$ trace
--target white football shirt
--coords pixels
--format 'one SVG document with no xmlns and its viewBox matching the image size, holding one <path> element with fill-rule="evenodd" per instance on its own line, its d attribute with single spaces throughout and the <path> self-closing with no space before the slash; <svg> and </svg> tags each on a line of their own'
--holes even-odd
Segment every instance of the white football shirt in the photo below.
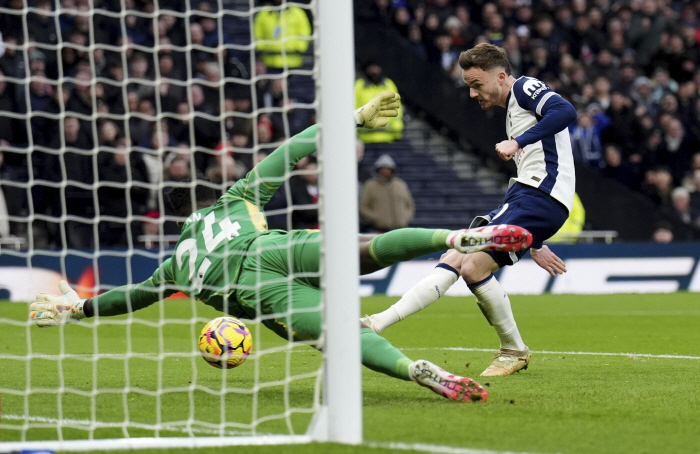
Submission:
<svg viewBox="0 0 700 454">
<path fill-rule="evenodd" d="M 575 177 L 574 162 L 568 127 L 519 150 L 514 157 L 517 168 L 517 177 L 511 179 L 510 186 L 516 181 L 539 189 L 555 198 L 571 211 L 575 190 Z M 507 105 L 506 132 L 510 139 L 517 138 L 538 123 L 542 117 L 542 109 L 550 98 L 559 96 L 540 80 L 528 77 L 521 77 L 515 81 L 508 96 Z"/>
</svg>

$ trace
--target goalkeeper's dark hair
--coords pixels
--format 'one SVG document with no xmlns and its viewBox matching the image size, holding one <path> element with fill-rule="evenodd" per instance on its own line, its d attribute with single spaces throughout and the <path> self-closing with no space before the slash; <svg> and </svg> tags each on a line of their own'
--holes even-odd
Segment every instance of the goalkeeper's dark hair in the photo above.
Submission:
<svg viewBox="0 0 700 454">
<path fill-rule="evenodd" d="M 502 48 L 489 43 L 480 43 L 472 48 L 461 53 L 458 60 L 459 65 L 464 71 L 473 68 L 479 68 L 485 71 L 489 71 L 495 68 L 504 68 L 506 75 L 511 75 L 511 69 L 506 51 Z"/>
<path fill-rule="evenodd" d="M 175 213 L 180 216 L 188 216 L 196 210 L 215 204 L 217 200 L 217 193 L 215 189 L 200 182 L 211 182 L 204 177 L 198 177 L 195 181 L 194 191 L 196 203 L 192 202 L 192 190 L 191 185 L 174 187 L 167 195 L 168 200 Z M 190 183 L 193 181 L 191 178 L 183 179 L 181 183 Z"/>
</svg>

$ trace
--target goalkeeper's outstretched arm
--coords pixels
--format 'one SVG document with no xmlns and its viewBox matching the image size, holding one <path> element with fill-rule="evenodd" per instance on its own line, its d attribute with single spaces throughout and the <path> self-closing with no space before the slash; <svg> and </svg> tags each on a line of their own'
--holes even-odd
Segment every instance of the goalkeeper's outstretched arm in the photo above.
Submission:
<svg viewBox="0 0 700 454">
<path fill-rule="evenodd" d="M 60 296 L 44 293 L 37 295 L 36 300 L 30 306 L 30 318 L 34 320 L 39 327 L 55 326 L 63 324 L 75 323 L 84 318 L 97 315 L 104 316 L 120 315 L 139 310 L 149 306 L 175 293 L 177 290 L 164 288 L 161 284 L 161 280 L 165 283 L 175 283 L 168 280 L 168 276 L 161 276 L 161 270 L 165 271 L 169 269 L 170 259 L 168 259 L 154 273 L 152 277 L 145 281 L 135 285 L 127 285 L 115 288 L 93 298 L 81 299 L 65 280 L 59 283 Z"/>
<path fill-rule="evenodd" d="M 268 202 L 274 193 L 283 183 L 288 172 L 292 170 L 299 161 L 317 150 L 317 143 L 318 125 L 313 125 L 300 133 L 290 138 L 249 172 L 244 180 L 239 181 L 227 191 L 227 195 L 237 198 L 242 198 L 251 203 L 263 206 Z M 387 125 L 389 117 L 397 117 L 400 104 L 400 96 L 396 93 L 388 91 L 377 95 L 365 105 L 354 111 L 355 126 L 370 129 L 383 127 Z"/>
</svg>

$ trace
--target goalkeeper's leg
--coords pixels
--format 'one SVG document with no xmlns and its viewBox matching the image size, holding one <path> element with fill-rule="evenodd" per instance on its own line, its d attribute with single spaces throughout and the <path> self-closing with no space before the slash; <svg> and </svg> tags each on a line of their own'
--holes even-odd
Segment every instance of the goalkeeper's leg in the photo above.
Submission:
<svg viewBox="0 0 700 454">
<path fill-rule="evenodd" d="M 236 293 L 240 303 L 248 307 L 259 307 L 264 324 L 283 338 L 293 341 L 306 341 L 311 344 L 320 337 L 322 324 L 320 306 L 321 298 L 320 289 L 296 279 L 290 283 L 285 279 L 288 273 L 284 270 L 274 272 L 261 265 L 258 273 L 248 266 L 252 261 L 246 260 L 239 281 L 243 288 Z M 425 360 L 413 361 L 372 330 L 364 326 L 361 330 L 361 354 L 362 364 L 371 369 L 389 376 L 405 380 L 411 380 L 447 398 L 465 401 L 485 399 L 487 395 L 485 390 L 471 379 L 450 374 Z M 256 275 L 261 278 L 261 286 L 250 285 L 256 283 Z M 289 304 L 293 310 L 288 312 Z"/>
<path fill-rule="evenodd" d="M 459 230 L 408 228 L 395 230 L 374 237 L 366 236 L 360 236 L 360 254 L 361 274 L 366 274 L 397 263 L 410 260 L 427 254 L 452 249 L 464 253 L 472 253 L 480 251 L 517 251 L 528 248 L 533 239 L 528 231 L 515 225 L 495 225 L 481 228 Z"/>
</svg>

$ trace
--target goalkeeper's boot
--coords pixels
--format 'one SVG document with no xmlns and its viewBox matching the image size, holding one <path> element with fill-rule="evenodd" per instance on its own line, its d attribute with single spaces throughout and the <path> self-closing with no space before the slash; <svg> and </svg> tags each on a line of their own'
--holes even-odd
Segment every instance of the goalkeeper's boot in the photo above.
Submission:
<svg viewBox="0 0 700 454">
<path fill-rule="evenodd" d="M 451 232 L 447 241 L 448 245 L 458 251 L 464 253 L 472 253 L 480 251 L 493 251 L 514 252 L 524 250 L 531 246 L 533 238 L 529 231 L 521 227 L 514 225 L 503 224 L 501 225 L 493 225 L 472 229 L 468 229 Z"/>
<path fill-rule="evenodd" d="M 493 356 L 494 360 L 490 366 L 480 375 L 482 376 L 502 376 L 511 374 L 518 371 L 527 369 L 531 355 L 529 349 L 527 347 L 522 351 L 518 351 L 506 349 L 502 349 Z"/>
<path fill-rule="evenodd" d="M 428 388 L 444 397 L 457 401 L 484 401 L 488 398 L 488 393 L 481 385 L 470 378 L 458 376 L 445 371 L 434 364 L 426 360 L 417 360 L 409 366 L 409 372 L 411 379 L 420 385 Z"/>
<path fill-rule="evenodd" d="M 376 332 L 377 334 L 381 334 L 381 332 L 374 322 L 374 315 L 366 315 L 360 319 L 361 325 L 362 327 L 369 328 Z"/>
</svg>

